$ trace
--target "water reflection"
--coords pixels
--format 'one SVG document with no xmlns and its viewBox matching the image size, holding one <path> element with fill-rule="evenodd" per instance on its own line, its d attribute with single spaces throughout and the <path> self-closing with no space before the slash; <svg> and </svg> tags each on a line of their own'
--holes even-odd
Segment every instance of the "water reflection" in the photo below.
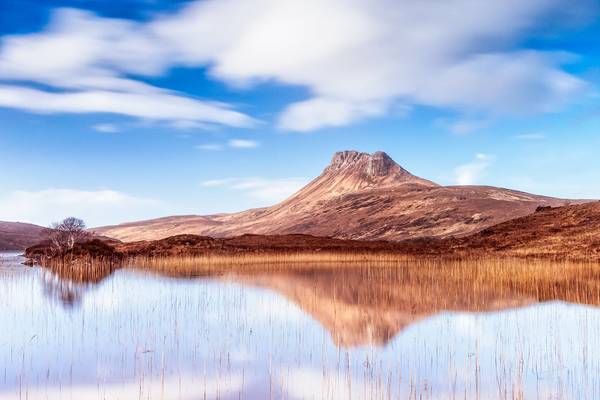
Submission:
<svg viewBox="0 0 600 400">
<path fill-rule="evenodd" d="M 115 268 L 106 266 L 93 269 L 50 269 L 40 268 L 39 271 L 40 280 L 44 295 L 49 301 L 57 301 L 66 308 L 71 308 L 80 305 L 86 292 L 92 290 L 114 272 Z"/>
<path fill-rule="evenodd" d="M 426 282 L 411 276 L 410 270 L 355 268 L 345 268 L 341 270 L 321 269 L 291 273 L 279 272 L 260 274 L 232 274 L 225 277 L 233 281 L 275 290 L 298 305 L 305 312 L 310 315 L 329 331 L 335 344 L 344 347 L 367 345 L 385 345 L 404 328 L 420 320 L 443 311 L 490 311 L 532 304 L 536 300 L 530 296 L 484 290 L 476 290 L 463 286 L 459 288 L 452 287 L 450 282 L 443 278 Z"/>
<path fill-rule="evenodd" d="M 223 273 L 201 278 L 174 271 L 167 276 L 132 270 L 108 270 L 92 276 L 59 273 L 24 267 L 0 268 L 0 326 L 9 328 L 0 330 L 0 399 L 113 399 L 290 398 L 294 399 L 451 398 L 600 398 L 600 312 L 595 306 L 570 304 L 558 300 L 575 300 L 564 288 L 578 287 L 580 303 L 597 304 L 598 291 L 588 284 L 588 294 L 572 279 L 556 285 L 557 272 L 541 280 L 539 287 L 521 287 L 512 280 L 505 284 L 486 285 L 479 269 L 465 280 L 458 264 L 430 268 L 321 268 L 239 274 Z M 592 271 L 580 273 L 586 282 L 594 279 Z"/>
</svg>

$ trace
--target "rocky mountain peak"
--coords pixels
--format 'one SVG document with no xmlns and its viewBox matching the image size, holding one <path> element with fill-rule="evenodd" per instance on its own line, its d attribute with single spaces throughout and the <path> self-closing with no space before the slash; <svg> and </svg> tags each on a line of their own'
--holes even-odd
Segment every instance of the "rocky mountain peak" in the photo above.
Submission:
<svg viewBox="0 0 600 400">
<path fill-rule="evenodd" d="M 388 156 L 385 152 L 379 151 L 374 153 L 369 157 L 367 165 L 367 174 L 370 176 L 384 176 L 389 175 L 395 166 L 399 167 L 392 158 Z"/>
<path fill-rule="evenodd" d="M 385 152 L 378 151 L 371 154 L 352 150 L 336 152 L 329 165 L 320 176 L 302 191 L 303 195 L 312 192 L 311 197 L 329 198 L 352 192 L 393 187 L 405 184 L 418 184 L 430 186 L 438 186 L 432 182 L 420 178 L 413 175 L 399 165 Z"/>
<path fill-rule="evenodd" d="M 395 162 L 389 155 L 382 151 L 378 151 L 372 154 L 350 150 L 351 151 L 341 151 L 335 153 L 330 164 L 326 170 L 327 172 L 335 174 L 353 174 L 365 178 L 378 178 L 396 175 L 403 175 L 410 176 L 410 174 Z"/>
<path fill-rule="evenodd" d="M 348 169 L 358 169 L 365 174 L 369 176 L 383 176 L 387 175 L 393 171 L 394 167 L 399 167 L 392 158 L 388 156 L 385 152 L 379 151 L 372 154 L 350 150 L 351 151 L 341 151 L 335 153 L 328 169 L 331 171 L 338 171 Z"/>
</svg>

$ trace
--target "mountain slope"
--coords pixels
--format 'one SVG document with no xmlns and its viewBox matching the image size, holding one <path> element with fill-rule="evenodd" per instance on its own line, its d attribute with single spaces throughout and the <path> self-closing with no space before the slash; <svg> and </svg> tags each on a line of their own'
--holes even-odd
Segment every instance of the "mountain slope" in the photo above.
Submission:
<svg viewBox="0 0 600 400">
<path fill-rule="evenodd" d="M 125 241 L 152 240 L 180 234 L 193 234 L 217 237 L 237 236 L 245 233 L 262 234 L 279 234 L 298 233 L 352 239 L 372 240 L 376 239 L 397 240 L 425 237 L 465 236 L 510 219 L 530 214 L 539 206 L 558 206 L 568 204 L 568 201 L 500 188 L 480 186 L 441 186 L 413 175 L 397 164 L 384 152 L 370 154 L 353 151 L 335 153 L 331 163 L 320 176 L 286 200 L 274 206 L 237 213 L 208 216 L 177 216 L 93 229 L 96 233 Z"/>
<path fill-rule="evenodd" d="M 0 221 L 0 250 L 22 250 L 38 243 L 41 239 L 45 228 L 36 225 L 14 222 L 4 222 Z"/>
<path fill-rule="evenodd" d="M 486 229 L 472 236 L 459 240 L 457 248 L 467 251 L 483 251 L 489 254 L 498 252 L 504 255 L 554 257 L 587 260 L 600 260 L 600 202 L 589 203 L 553 208 L 543 208 L 530 215 L 508 221 Z"/>
</svg>

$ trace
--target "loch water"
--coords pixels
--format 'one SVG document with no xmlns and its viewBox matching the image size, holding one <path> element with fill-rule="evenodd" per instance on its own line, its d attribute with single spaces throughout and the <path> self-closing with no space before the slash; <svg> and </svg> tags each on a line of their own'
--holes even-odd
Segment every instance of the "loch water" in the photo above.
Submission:
<svg viewBox="0 0 600 400">
<path fill-rule="evenodd" d="M 411 273 L 398 273 L 402 266 L 354 267 L 327 267 L 245 273 L 224 273 L 211 276 L 188 274 L 164 274 L 132 268 L 118 269 L 93 279 L 73 279 L 39 267 L 25 267 L 17 253 L 2 253 L 0 268 L 0 399 L 363 399 L 600 399 L 600 310 L 597 305 L 572 302 L 560 296 L 543 298 L 520 291 L 444 287 L 444 276 L 439 276 L 440 284 Z"/>
</svg>

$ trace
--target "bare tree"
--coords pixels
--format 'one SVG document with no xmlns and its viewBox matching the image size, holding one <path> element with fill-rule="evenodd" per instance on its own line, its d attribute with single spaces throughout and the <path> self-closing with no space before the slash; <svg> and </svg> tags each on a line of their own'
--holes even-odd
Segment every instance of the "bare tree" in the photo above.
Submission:
<svg viewBox="0 0 600 400">
<path fill-rule="evenodd" d="M 72 249 L 76 243 L 88 237 L 89 234 L 86 230 L 86 226 L 83 220 L 75 217 L 69 217 L 60 222 L 52 223 L 47 232 L 48 237 L 56 251 L 61 252 Z"/>
</svg>

